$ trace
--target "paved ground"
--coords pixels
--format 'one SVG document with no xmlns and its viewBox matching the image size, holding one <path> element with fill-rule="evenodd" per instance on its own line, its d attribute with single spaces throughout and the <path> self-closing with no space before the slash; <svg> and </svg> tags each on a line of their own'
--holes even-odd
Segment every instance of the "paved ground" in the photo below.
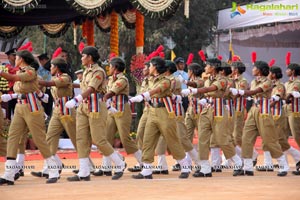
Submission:
<svg viewBox="0 0 300 200">
<path fill-rule="evenodd" d="M 191 176 L 185 180 L 181 180 L 177 178 L 180 173 L 171 171 L 170 175 L 154 175 L 154 180 L 135 180 L 131 178 L 132 173 L 126 171 L 123 177 L 119 181 L 114 181 L 109 177 L 92 177 L 91 181 L 87 182 L 79 182 L 73 183 L 67 182 L 66 177 L 73 175 L 70 169 L 64 169 L 58 184 L 45 184 L 45 179 L 34 177 L 30 175 L 30 169 L 26 169 L 24 177 L 15 182 L 15 186 L 0 186 L 0 200 L 15 200 L 37 199 L 42 200 L 46 199 L 57 200 L 73 199 L 71 200 L 96 199 L 117 199 L 119 200 L 128 199 L 132 200 L 137 199 L 168 199 L 172 200 L 199 199 L 209 199 L 213 200 L 222 199 L 235 199 L 239 200 L 246 199 L 279 199 L 298 200 L 300 193 L 300 176 L 294 176 L 290 173 L 285 177 L 277 177 L 275 172 L 255 172 L 255 177 L 232 177 L 232 170 L 226 170 L 221 173 L 214 173 L 212 178 L 194 178 Z M 33 166 L 37 170 L 41 169 L 43 164 L 43 160 L 34 160 L 25 162 L 27 167 Z M 73 166 L 78 167 L 78 159 L 63 159 L 64 164 L 70 168 Z M 132 166 L 136 163 L 133 157 L 127 155 L 126 160 L 128 166 Z M 0 173 L 2 174 L 4 170 L 4 161 L 0 162 Z M 293 160 L 289 159 L 291 170 L 295 169 Z M 102 159 L 94 157 L 95 164 L 100 164 Z M 171 166 L 174 162 L 170 156 L 168 156 L 168 162 Z M 264 160 L 260 155 L 259 161 Z"/>
</svg>

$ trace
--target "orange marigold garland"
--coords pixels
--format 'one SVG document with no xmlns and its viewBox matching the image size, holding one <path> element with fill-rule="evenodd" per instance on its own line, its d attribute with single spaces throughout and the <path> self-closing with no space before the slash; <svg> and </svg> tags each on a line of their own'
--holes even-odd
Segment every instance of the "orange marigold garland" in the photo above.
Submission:
<svg viewBox="0 0 300 200">
<path fill-rule="evenodd" d="M 95 46 L 94 39 L 94 21 L 92 20 L 87 20 L 86 23 L 87 39 L 87 45 L 90 46 Z"/>
<path fill-rule="evenodd" d="M 118 16 L 116 12 L 114 11 L 112 11 L 111 16 L 111 23 L 110 40 L 110 53 L 115 53 L 118 57 L 119 53 L 119 46 L 118 29 Z"/>
<path fill-rule="evenodd" d="M 137 47 L 136 51 L 137 55 L 139 53 L 143 53 L 144 39 L 144 17 L 137 9 L 136 14 L 136 30 L 135 28 L 136 32 L 136 49 Z"/>
<path fill-rule="evenodd" d="M 82 37 L 85 38 L 87 37 L 87 29 L 86 22 L 85 20 L 82 24 L 82 28 L 81 26 L 82 30 Z"/>
</svg>

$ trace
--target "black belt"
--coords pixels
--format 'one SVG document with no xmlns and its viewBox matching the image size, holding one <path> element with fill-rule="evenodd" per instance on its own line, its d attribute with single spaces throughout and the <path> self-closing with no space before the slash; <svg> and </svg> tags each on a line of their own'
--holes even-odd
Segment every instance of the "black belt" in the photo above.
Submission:
<svg viewBox="0 0 300 200">
<path fill-rule="evenodd" d="M 27 99 L 27 98 L 26 94 L 20 94 L 16 97 L 21 100 L 26 99 Z"/>
<path fill-rule="evenodd" d="M 149 103 L 151 107 L 156 108 L 166 107 L 165 106 L 165 104 L 163 103 L 153 103 L 150 101 Z"/>
</svg>

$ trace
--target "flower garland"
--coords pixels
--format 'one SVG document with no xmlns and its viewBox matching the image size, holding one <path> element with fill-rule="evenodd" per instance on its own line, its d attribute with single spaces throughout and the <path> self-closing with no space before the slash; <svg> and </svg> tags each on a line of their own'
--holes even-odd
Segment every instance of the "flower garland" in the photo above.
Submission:
<svg viewBox="0 0 300 200">
<path fill-rule="evenodd" d="M 94 21 L 92 20 L 86 20 L 86 27 L 87 41 L 87 45 L 90 46 L 95 46 L 94 39 Z"/>
<path fill-rule="evenodd" d="M 144 77 L 142 72 L 144 67 L 144 64 L 147 58 L 147 56 L 145 54 L 139 53 L 137 55 L 133 55 L 131 59 L 130 70 L 132 74 L 135 78 L 138 85 L 141 85 L 142 82 Z"/>
<path fill-rule="evenodd" d="M 5 78 L 1 77 L 0 78 L 0 90 L 1 92 L 5 92 L 9 91 L 9 86 L 8 82 Z M 8 73 L 8 67 L 4 65 L 0 65 L 0 70 L 4 72 Z"/>
<path fill-rule="evenodd" d="M 144 41 L 144 16 L 140 13 L 142 12 L 136 11 L 136 45 L 137 53 L 136 51 L 137 55 L 139 53 L 143 53 Z"/>
<path fill-rule="evenodd" d="M 110 40 L 110 53 L 115 53 L 118 57 L 119 53 L 119 45 L 118 28 L 118 14 L 114 11 L 112 11 L 111 16 L 111 23 Z"/>
</svg>

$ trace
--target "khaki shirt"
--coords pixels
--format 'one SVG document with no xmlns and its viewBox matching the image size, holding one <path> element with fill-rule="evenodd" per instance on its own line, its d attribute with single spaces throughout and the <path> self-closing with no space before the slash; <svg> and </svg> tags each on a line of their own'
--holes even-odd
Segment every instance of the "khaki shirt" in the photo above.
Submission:
<svg viewBox="0 0 300 200">
<path fill-rule="evenodd" d="M 155 89 L 156 88 L 160 88 L 161 90 L 161 92 L 152 96 L 152 98 L 161 98 L 169 96 L 170 97 L 172 96 L 171 89 L 171 82 L 166 76 L 162 74 L 155 77 L 154 76 L 152 80 L 151 78 L 151 81 L 149 85 L 149 90 Z"/>
<path fill-rule="evenodd" d="M 286 94 L 285 93 L 285 88 L 283 83 L 278 80 L 273 84 L 273 88 L 272 91 L 271 96 L 276 95 L 282 97 L 280 98 L 284 98 Z"/>
<path fill-rule="evenodd" d="M 195 82 L 196 84 L 196 88 L 200 88 L 204 86 L 204 81 L 201 77 L 197 77 L 193 79 L 190 79 L 191 82 Z M 196 94 L 191 94 L 190 93 L 189 98 L 203 98 L 204 96 L 204 94 L 198 93 Z M 187 87 L 190 89 L 194 87 L 189 87 L 191 86 Z"/>
<path fill-rule="evenodd" d="M 260 88 L 264 91 L 260 93 L 258 93 L 253 97 L 257 98 L 261 97 L 266 98 L 270 98 L 271 96 L 272 88 L 273 88 L 271 80 L 264 76 L 260 77 L 258 77 L 251 82 L 251 85 L 250 90 L 257 90 L 255 89 Z"/>
<path fill-rule="evenodd" d="M 181 91 L 182 89 L 180 80 L 172 74 L 171 75 L 167 77 L 171 82 L 171 88 L 170 88 L 172 93 L 176 95 L 181 95 Z"/>
<path fill-rule="evenodd" d="M 235 83 L 234 87 L 237 89 L 246 90 L 248 90 L 248 86 L 249 88 L 248 84 L 247 79 L 246 79 L 241 75 L 233 82 Z"/>
<path fill-rule="evenodd" d="M 214 85 L 218 88 L 217 89 L 216 91 L 209 92 L 204 95 L 208 97 L 219 98 L 223 98 L 225 92 L 227 87 L 227 80 L 223 77 L 219 75 L 215 76 L 216 77 L 211 76 L 205 81 L 204 85 L 205 87 L 209 87 L 213 85 Z"/>
<path fill-rule="evenodd" d="M 148 91 L 149 83 L 149 79 L 152 77 L 148 76 L 143 79 L 139 93 L 144 93 L 144 92 Z"/>
<path fill-rule="evenodd" d="M 99 64 L 94 64 L 90 67 L 86 68 L 83 74 L 83 78 L 80 84 L 80 89 L 81 87 L 82 92 L 84 92 L 90 87 L 94 88 L 96 91 L 96 93 L 100 93 L 104 94 L 105 92 L 106 79 L 105 81 L 106 76 L 105 72 L 102 68 L 97 65 Z"/>
<path fill-rule="evenodd" d="M 299 92 L 300 86 L 300 80 L 298 79 L 293 79 L 295 80 L 290 80 L 285 83 L 286 94 L 286 98 L 290 93 L 291 95 L 292 91 L 296 91 Z"/>
<path fill-rule="evenodd" d="M 107 87 L 107 91 L 109 92 L 113 92 L 116 95 L 121 95 L 121 94 L 129 96 L 129 85 L 128 80 L 124 74 L 122 73 L 120 73 L 115 76 L 110 76 L 109 79 Z"/>
<path fill-rule="evenodd" d="M 55 86 L 52 86 L 51 89 L 51 93 L 54 99 L 55 99 L 68 96 L 68 97 L 72 97 L 73 93 L 72 80 L 70 76 L 68 74 L 64 73 L 58 76 L 53 76 L 51 80 L 55 82 Z"/>
<path fill-rule="evenodd" d="M 225 78 L 227 82 L 227 86 L 223 97 L 226 99 L 233 99 L 234 97 L 230 91 L 229 89 L 233 87 L 234 87 L 234 83 L 233 79 L 232 79 L 228 77 L 223 77 Z"/>
<path fill-rule="evenodd" d="M 22 80 L 20 81 L 16 81 L 13 87 L 15 93 L 24 94 L 31 93 L 37 91 L 39 88 L 37 76 L 35 69 L 29 66 L 25 66 L 27 67 L 24 67 L 18 71 L 17 71 L 16 75 Z"/>
</svg>

